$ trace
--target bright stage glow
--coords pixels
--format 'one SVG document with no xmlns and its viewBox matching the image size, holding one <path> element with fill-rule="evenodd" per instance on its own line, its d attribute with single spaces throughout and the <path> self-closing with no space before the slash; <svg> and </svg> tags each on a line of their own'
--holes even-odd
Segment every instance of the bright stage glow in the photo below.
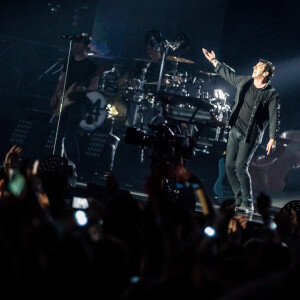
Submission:
<svg viewBox="0 0 300 300">
<path fill-rule="evenodd" d="M 79 226 L 85 226 L 87 224 L 88 220 L 88 219 L 85 212 L 81 210 L 77 210 L 79 211 L 76 211 L 75 216 L 76 221 Z"/>
<path fill-rule="evenodd" d="M 211 237 L 214 237 L 216 233 L 215 229 L 210 226 L 208 226 L 204 229 L 204 233 L 208 236 Z"/>
</svg>

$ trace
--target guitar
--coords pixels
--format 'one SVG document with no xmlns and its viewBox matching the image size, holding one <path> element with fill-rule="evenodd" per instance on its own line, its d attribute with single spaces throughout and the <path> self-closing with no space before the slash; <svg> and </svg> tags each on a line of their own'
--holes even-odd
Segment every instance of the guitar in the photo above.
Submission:
<svg viewBox="0 0 300 300">
<path fill-rule="evenodd" d="M 107 72 L 107 67 L 105 66 L 101 66 L 97 71 L 80 82 L 78 83 L 75 82 L 65 91 L 64 96 L 57 97 L 57 101 L 53 104 L 52 105 L 52 112 L 54 116 L 58 115 L 60 111 L 60 107 L 62 104 L 62 112 L 69 106 L 74 104 L 80 95 L 80 94 L 84 94 L 87 92 L 76 91 L 77 87 L 78 87 L 89 80 L 99 75 L 102 75 L 106 70 Z"/>
</svg>

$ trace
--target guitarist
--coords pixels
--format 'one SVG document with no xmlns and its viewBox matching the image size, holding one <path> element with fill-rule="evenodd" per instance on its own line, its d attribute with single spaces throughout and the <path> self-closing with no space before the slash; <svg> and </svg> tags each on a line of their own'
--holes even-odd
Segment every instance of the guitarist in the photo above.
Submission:
<svg viewBox="0 0 300 300">
<path fill-rule="evenodd" d="M 64 147 L 64 152 L 68 159 L 77 166 L 79 165 L 79 150 L 76 132 L 85 112 L 85 105 L 86 93 L 89 92 L 98 90 L 99 78 L 97 74 L 98 65 L 88 58 L 87 53 L 91 41 L 91 37 L 87 36 L 83 38 L 73 40 L 72 48 L 73 54 L 70 58 L 65 90 L 65 98 L 64 103 L 66 100 L 66 93 L 68 90 L 68 99 L 71 104 L 63 108 L 61 116 L 57 140 L 56 154 L 61 156 L 62 148 L 62 142 Z M 66 73 L 67 62 L 65 62 L 60 78 L 54 93 L 51 99 L 51 106 L 54 112 L 59 112 L 60 105 L 62 97 Z"/>
</svg>

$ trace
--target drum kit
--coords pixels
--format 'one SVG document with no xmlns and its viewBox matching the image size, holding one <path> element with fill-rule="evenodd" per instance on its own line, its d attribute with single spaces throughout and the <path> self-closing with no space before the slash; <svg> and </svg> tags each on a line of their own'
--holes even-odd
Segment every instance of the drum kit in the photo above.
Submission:
<svg viewBox="0 0 300 300">
<path fill-rule="evenodd" d="M 173 56 L 165 56 L 165 60 L 173 65 L 172 71 L 168 71 L 163 74 L 160 89 L 157 90 L 159 82 L 146 80 L 147 72 L 151 63 L 151 59 L 139 58 L 133 58 L 134 61 L 144 66 L 141 70 L 139 75 L 132 76 L 130 72 L 126 71 L 122 76 L 121 68 L 126 67 L 126 63 L 120 64 L 116 63 L 118 59 L 102 56 L 98 58 L 109 59 L 114 63 L 110 69 L 104 72 L 99 83 L 99 91 L 87 94 L 90 104 L 85 116 L 80 124 L 82 130 L 89 133 L 101 128 L 107 119 L 113 119 L 114 129 L 116 135 L 123 134 L 128 126 L 133 127 L 148 132 L 148 124 L 155 122 L 157 115 L 163 118 L 163 121 L 175 123 L 192 125 L 193 132 L 198 132 L 199 148 L 213 146 L 214 142 L 227 140 L 225 134 L 222 135 L 223 129 L 218 124 L 225 121 L 230 112 L 230 107 L 227 102 L 228 94 L 219 89 L 209 89 L 203 90 L 203 84 L 210 81 L 211 78 L 218 75 L 215 73 L 211 73 L 200 70 L 193 74 L 189 72 L 179 72 L 178 66 L 195 64 L 194 61 L 184 58 Z M 203 128 L 209 127 L 210 132 L 206 137 Z M 216 119 L 219 123 L 214 122 Z"/>
</svg>

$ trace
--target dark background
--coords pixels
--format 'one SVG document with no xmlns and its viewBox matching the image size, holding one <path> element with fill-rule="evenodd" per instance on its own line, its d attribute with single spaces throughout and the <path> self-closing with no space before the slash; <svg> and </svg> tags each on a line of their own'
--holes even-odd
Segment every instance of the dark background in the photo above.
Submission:
<svg viewBox="0 0 300 300">
<path fill-rule="evenodd" d="M 217 58 L 233 67 L 238 74 L 250 75 L 259 58 L 264 58 L 273 62 L 277 70 L 272 84 L 280 94 L 281 102 L 281 132 L 300 129 L 299 87 L 300 73 L 300 41 L 299 26 L 300 6 L 299 1 L 289 1 L 253 0 L 249 1 L 233 0 L 189 0 L 185 1 L 175 0 L 144 0 L 62 1 L 14 1 L 0 2 L 0 109 L 1 131 L 0 142 L 2 159 L 10 146 L 8 141 L 12 131 L 28 109 L 35 109 L 39 111 L 50 112 L 49 102 L 56 85 L 62 61 L 67 56 L 68 42 L 57 38 L 63 34 L 77 34 L 85 31 L 93 36 L 93 47 L 104 55 L 115 57 L 123 65 L 122 72 L 126 72 L 126 68 L 132 64 L 132 58 L 145 57 L 144 34 L 151 29 L 158 29 L 166 40 L 172 40 L 177 33 L 184 32 L 191 38 L 189 49 L 175 52 L 171 54 L 179 56 L 195 61 L 192 65 L 179 64 L 180 71 L 198 75 L 199 70 L 213 72 L 212 68 L 201 52 L 202 47 L 215 51 Z M 188 165 L 205 180 L 210 188 L 217 177 L 217 160 L 210 161 L 206 155 L 198 154 Z M 215 88 L 220 88 L 229 93 L 229 104 L 233 101 L 235 91 L 226 83 L 215 76 L 210 83 Z M 120 169 L 125 172 L 126 166 L 123 157 L 128 152 L 134 152 L 133 147 L 127 148 L 121 142 L 116 160 Z M 148 174 L 147 165 L 137 167 L 143 170 L 142 179 Z M 106 64 L 108 60 L 98 59 L 97 63 Z"/>
</svg>

